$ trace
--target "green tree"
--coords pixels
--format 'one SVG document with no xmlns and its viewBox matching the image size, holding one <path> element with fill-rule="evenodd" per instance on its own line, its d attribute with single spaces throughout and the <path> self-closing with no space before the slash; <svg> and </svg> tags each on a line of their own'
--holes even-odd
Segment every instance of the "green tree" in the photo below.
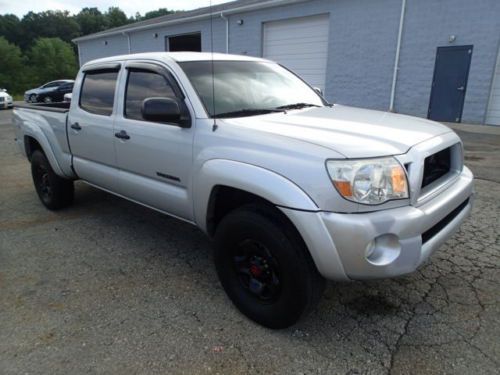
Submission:
<svg viewBox="0 0 500 375">
<path fill-rule="evenodd" d="M 107 27 L 110 28 L 118 27 L 129 23 L 130 22 L 126 15 L 120 8 L 116 7 L 110 7 L 106 13 L 105 14 L 106 19 L 107 23 Z"/>
<path fill-rule="evenodd" d="M 21 50 L 16 46 L 8 42 L 4 37 L 0 37 L 0 88 L 5 88 L 12 93 L 18 93 L 21 91 L 23 83 L 25 79 L 23 65 L 23 60 Z"/>
<path fill-rule="evenodd" d="M 75 17 L 76 22 L 79 24 L 80 30 L 82 35 L 86 35 L 102 31 L 106 29 L 106 18 L 96 7 L 90 8 L 86 7 L 81 10 Z"/>
<path fill-rule="evenodd" d="M 7 14 L 3 15 L 0 15 L 0 35 L 4 37 L 11 43 L 18 44 L 20 39 L 20 20 L 16 15 L 12 14 Z"/>
<path fill-rule="evenodd" d="M 59 38 L 38 38 L 35 42 L 28 54 L 29 63 L 33 70 L 32 72 L 37 84 L 41 84 L 48 81 L 59 79 L 74 79 L 78 70 L 78 65 L 74 50 L 70 44 L 65 42 Z"/>
<path fill-rule="evenodd" d="M 144 13 L 146 14 L 140 19 L 144 20 L 158 17 L 170 14 L 175 13 L 175 11 L 169 10 L 166 8 L 160 8 L 157 10 L 155 10 Z"/>
<path fill-rule="evenodd" d="M 53 37 L 62 39 L 63 41 L 70 42 L 74 38 L 80 35 L 80 27 L 74 18 L 70 15 L 68 11 L 47 11 L 38 13 L 30 12 L 21 19 L 21 30 L 23 38 L 19 43 L 19 45 L 24 51 L 32 44 L 34 40 L 40 37 Z"/>
</svg>

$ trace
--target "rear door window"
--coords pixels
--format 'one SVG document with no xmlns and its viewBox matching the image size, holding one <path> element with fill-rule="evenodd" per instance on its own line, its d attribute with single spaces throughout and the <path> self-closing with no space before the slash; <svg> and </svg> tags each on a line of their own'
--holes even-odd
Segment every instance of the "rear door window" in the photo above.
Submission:
<svg viewBox="0 0 500 375">
<path fill-rule="evenodd" d="M 115 91 L 118 74 L 118 70 L 99 70 L 97 71 L 91 71 L 86 73 L 84 78 L 80 95 L 80 107 L 85 111 L 96 114 L 109 116 L 113 113 L 113 108 L 115 95 Z"/>
</svg>

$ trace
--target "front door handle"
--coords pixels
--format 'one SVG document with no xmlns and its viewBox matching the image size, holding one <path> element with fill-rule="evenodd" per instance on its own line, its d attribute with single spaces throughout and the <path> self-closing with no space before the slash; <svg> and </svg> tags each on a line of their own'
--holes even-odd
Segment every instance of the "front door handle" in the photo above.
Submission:
<svg viewBox="0 0 500 375">
<path fill-rule="evenodd" d="M 463 86 L 461 86 L 456 89 L 459 91 L 464 91 L 465 89 L 465 87 Z"/>
<path fill-rule="evenodd" d="M 130 139 L 130 137 L 127 133 L 126 131 L 122 130 L 119 132 L 115 133 L 115 137 L 119 138 L 120 139 L 126 140 Z"/>
<path fill-rule="evenodd" d="M 74 123 L 71 126 L 71 128 L 78 131 L 82 129 L 78 122 Z"/>
</svg>

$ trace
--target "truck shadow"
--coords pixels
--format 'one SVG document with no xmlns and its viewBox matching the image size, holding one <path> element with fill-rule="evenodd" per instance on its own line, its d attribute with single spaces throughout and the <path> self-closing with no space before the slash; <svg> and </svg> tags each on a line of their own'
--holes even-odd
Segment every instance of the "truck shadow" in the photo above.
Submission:
<svg viewBox="0 0 500 375">
<path fill-rule="evenodd" d="M 128 249 L 130 256 L 139 257 L 141 261 L 149 263 L 147 267 L 158 268 L 160 274 L 172 275 L 171 265 L 176 264 L 175 274 L 183 278 L 177 282 L 192 284 L 193 288 L 197 285 L 206 288 L 203 292 L 211 295 L 218 294 L 218 300 L 223 302 L 222 308 L 234 309 L 221 288 L 215 273 L 215 268 L 212 261 L 212 250 L 209 238 L 193 225 L 162 214 L 81 183 L 77 183 L 77 188 L 75 205 L 66 212 L 74 215 L 92 217 L 97 222 L 101 236 L 94 240 L 111 244 L 111 248 Z M 336 321 L 347 312 L 360 318 L 397 315 L 401 303 L 385 294 L 389 283 L 404 289 L 404 282 L 412 282 L 404 277 L 396 280 L 344 283 L 329 283 L 323 300 L 315 314 L 321 316 L 318 328 L 327 320 Z M 126 258 L 120 258 L 123 263 L 121 268 L 127 268 Z M 309 317 L 307 325 L 314 324 L 314 317 Z M 176 279 L 168 278 L 173 283 Z"/>
</svg>

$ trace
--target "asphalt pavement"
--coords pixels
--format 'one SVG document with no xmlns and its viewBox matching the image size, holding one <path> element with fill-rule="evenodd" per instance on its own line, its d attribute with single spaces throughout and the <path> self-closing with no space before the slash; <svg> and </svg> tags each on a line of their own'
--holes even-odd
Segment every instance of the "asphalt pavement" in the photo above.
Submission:
<svg viewBox="0 0 500 375">
<path fill-rule="evenodd" d="M 460 230 L 415 273 L 398 279 L 344 284 L 329 283 L 324 297 L 316 310 L 305 320 L 290 329 L 274 331 L 263 328 L 246 319 L 231 304 L 218 282 L 212 261 L 210 242 L 197 228 L 80 183 L 76 183 L 76 198 L 74 206 L 59 212 L 49 212 L 39 203 L 31 181 L 29 165 L 16 149 L 10 111 L 0 111 L 0 374 L 365 374 L 497 374 L 500 366 L 500 188 L 499 168 L 500 135 L 460 130 L 466 149 L 466 160 L 478 177 L 476 181 L 477 198 L 473 213 Z"/>
</svg>

